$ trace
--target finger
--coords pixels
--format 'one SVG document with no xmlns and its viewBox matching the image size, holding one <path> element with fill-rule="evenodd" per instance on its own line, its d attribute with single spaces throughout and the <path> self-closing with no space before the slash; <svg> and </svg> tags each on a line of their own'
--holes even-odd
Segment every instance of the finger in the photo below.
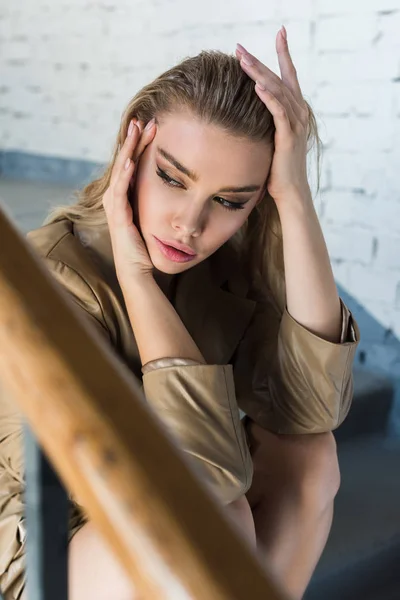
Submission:
<svg viewBox="0 0 400 600">
<path fill-rule="evenodd" d="M 243 47 L 238 44 L 243 50 L 240 63 L 245 72 L 255 81 L 261 82 L 268 89 L 272 92 L 272 94 L 282 102 L 286 109 L 293 127 L 295 126 L 297 120 L 302 119 L 302 109 L 293 95 L 292 91 L 287 87 L 281 79 L 260 61 L 246 51 Z M 253 64 L 248 64 L 250 62 Z"/>
<path fill-rule="evenodd" d="M 132 221 L 132 210 L 128 200 L 127 194 L 130 181 L 134 173 L 135 165 L 132 159 L 127 158 L 125 163 L 119 174 L 117 179 L 114 184 L 112 192 L 113 201 L 109 215 L 112 222 L 113 226 L 123 226 Z"/>
<path fill-rule="evenodd" d="M 138 143 L 134 151 L 133 155 L 133 159 L 136 164 L 143 152 L 147 146 L 153 139 L 156 131 L 155 123 L 155 119 L 153 117 L 147 124 L 143 129 L 142 135 L 141 135 Z"/>
<path fill-rule="evenodd" d="M 287 136 L 292 135 L 292 127 L 285 106 L 268 90 L 263 88 L 257 83 L 255 87 L 255 90 L 257 94 L 264 103 L 273 116 L 276 130 L 279 135 Z"/>
<path fill-rule="evenodd" d="M 140 132 L 138 128 L 132 120 L 128 129 L 128 133 L 126 138 L 118 154 L 112 171 L 110 185 L 113 186 L 118 177 L 121 170 L 123 169 L 127 159 L 132 157 L 135 148 L 138 142 L 140 136 Z"/>
<path fill-rule="evenodd" d="M 241 57 L 241 65 L 245 68 L 246 72 L 249 71 L 256 72 L 262 74 L 264 77 L 277 84 L 282 84 L 282 81 L 276 73 L 275 73 L 253 55 L 246 50 L 241 44 L 237 44 L 237 49 Z"/>
<path fill-rule="evenodd" d="M 296 100 L 301 103 L 303 102 L 303 98 L 295 67 L 289 52 L 286 29 L 283 25 L 281 29 L 278 33 L 276 39 L 276 50 L 278 55 L 278 59 L 282 80 L 291 91 Z"/>
</svg>

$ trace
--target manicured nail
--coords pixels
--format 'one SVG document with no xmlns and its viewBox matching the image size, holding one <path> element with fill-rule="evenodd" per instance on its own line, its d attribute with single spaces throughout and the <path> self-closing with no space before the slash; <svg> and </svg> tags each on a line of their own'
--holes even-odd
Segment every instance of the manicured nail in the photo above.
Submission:
<svg viewBox="0 0 400 600">
<path fill-rule="evenodd" d="M 125 170 L 128 170 L 130 165 L 130 161 L 131 162 L 129 158 L 126 161 L 124 166 Z"/>
<path fill-rule="evenodd" d="M 155 118 L 152 118 L 147 124 L 145 128 L 145 130 L 149 130 L 154 126 L 155 122 Z"/>
<path fill-rule="evenodd" d="M 282 35 L 287 42 L 287 33 L 286 29 L 284 25 L 282 25 L 281 30 L 280 29 Z"/>
<path fill-rule="evenodd" d="M 254 63 L 252 59 L 249 55 L 245 54 L 244 54 L 241 59 L 245 65 L 252 66 Z"/>
<path fill-rule="evenodd" d="M 237 43 L 237 49 L 241 54 L 242 52 L 242 54 L 247 52 L 247 51 L 241 44 Z"/>
<path fill-rule="evenodd" d="M 134 124 L 132 120 L 131 121 L 129 125 L 128 132 L 128 134 L 126 135 L 131 136 L 133 132 Z"/>
<path fill-rule="evenodd" d="M 256 85 L 260 90 L 265 91 L 266 89 L 266 88 L 260 81 L 256 80 Z"/>
</svg>

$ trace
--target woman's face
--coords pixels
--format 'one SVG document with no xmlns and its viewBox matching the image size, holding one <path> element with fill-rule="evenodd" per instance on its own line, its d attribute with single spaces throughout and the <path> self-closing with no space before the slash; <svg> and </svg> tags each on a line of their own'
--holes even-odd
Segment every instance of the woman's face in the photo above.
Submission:
<svg viewBox="0 0 400 600">
<path fill-rule="evenodd" d="M 188 269 L 204 260 L 211 255 L 240 229 L 263 194 L 262 190 L 269 172 L 272 158 L 272 148 L 265 143 L 239 139 L 228 135 L 219 127 L 206 124 L 188 112 L 163 116 L 159 121 L 153 141 L 147 146 L 139 161 L 134 191 L 134 199 L 136 219 L 154 266 L 163 273 L 176 274 Z"/>
</svg>

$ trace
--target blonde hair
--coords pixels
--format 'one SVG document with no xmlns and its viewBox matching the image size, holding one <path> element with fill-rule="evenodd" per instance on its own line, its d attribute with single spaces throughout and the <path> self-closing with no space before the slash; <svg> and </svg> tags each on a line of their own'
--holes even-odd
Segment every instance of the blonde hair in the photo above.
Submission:
<svg viewBox="0 0 400 600">
<path fill-rule="evenodd" d="M 145 122 L 158 117 L 187 108 L 206 123 L 217 125 L 228 134 L 243 138 L 270 143 L 273 147 L 275 128 L 272 116 L 254 90 L 254 82 L 245 74 L 236 58 L 219 51 L 202 51 L 198 56 L 188 58 L 159 76 L 135 95 L 124 111 L 111 159 L 102 174 L 77 193 L 76 204 L 54 208 L 46 220 L 47 224 L 67 218 L 74 222 L 85 220 L 85 225 L 94 227 L 107 223 L 102 203 L 103 196 L 109 186 L 112 171 L 119 147 L 124 142 L 131 119 L 135 117 Z M 279 217 L 275 203 L 267 191 L 264 197 L 251 213 L 247 222 L 233 241 L 240 246 L 240 256 L 250 271 L 253 282 L 268 291 L 280 311 L 284 309 L 286 301 L 283 254 L 282 232 Z M 315 117 L 308 103 L 309 113 L 308 143 L 310 149 L 315 144 L 317 148 L 318 169 L 320 156 L 320 142 Z"/>
</svg>

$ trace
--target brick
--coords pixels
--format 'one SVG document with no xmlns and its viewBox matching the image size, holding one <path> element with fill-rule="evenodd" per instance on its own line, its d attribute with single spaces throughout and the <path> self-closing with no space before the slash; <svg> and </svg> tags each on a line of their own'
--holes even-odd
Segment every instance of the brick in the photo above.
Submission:
<svg viewBox="0 0 400 600">
<path fill-rule="evenodd" d="M 315 77 L 317 82 L 341 82 L 350 83 L 366 81 L 374 81 L 378 82 L 390 80 L 400 76 L 400 69 L 398 53 L 390 52 L 386 49 L 376 45 L 376 47 L 368 47 L 360 51 L 321 52 L 316 55 L 315 60 Z"/>
<path fill-rule="evenodd" d="M 341 0 L 317 0 L 317 12 L 320 14 L 357 14 L 362 16 L 367 13 L 391 10 L 398 10 L 399 8 L 398 0 L 361 0 L 357 1 Z"/>
<path fill-rule="evenodd" d="M 331 149 L 338 151 L 356 151 L 360 148 L 374 148 L 375 151 L 384 151 L 391 150 L 394 146 L 393 123 L 388 114 L 387 119 L 380 119 L 379 126 L 374 127 L 372 119 L 352 116 L 346 117 L 325 117 L 323 121 L 326 127 L 327 134 L 323 142 Z"/>
<path fill-rule="evenodd" d="M 356 189 L 367 194 L 380 194 L 388 176 L 388 172 L 390 168 L 388 164 L 388 154 L 376 151 L 373 147 L 368 146 L 364 151 L 359 150 L 354 152 L 342 152 L 335 149 L 330 149 L 326 153 L 325 160 L 331 173 L 331 177 L 332 187 L 336 189 L 345 189 L 349 190 Z"/>
<path fill-rule="evenodd" d="M 316 47 L 318 51 L 334 50 L 334 52 L 364 49 L 371 45 L 377 33 L 377 18 L 373 15 L 367 15 L 362 19 L 362 27 L 360 27 L 359 15 L 348 16 L 341 16 L 323 17 L 318 19 L 316 29 Z"/>
<path fill-rule="evenodd" d="M 377 241 L 377 248 L 376 257 L 373 261 L 373 263 L 377 268 L 392 269 L 398 270 L 400 280 L 400 236 L 388 235 L 385 231 L 385 234 L 381 235 Z"/>
<path fill-rule="evenodd" d="M 320 113 L 322 117 L 329 116 L 346 116 L 351 114 L 357 116 L 373 116 L 376 118 L 386 118 L 395 116 L 396 112 L 396 102 L 398 98 L 399 113 L 400 111 L 400 86 L 392 82 L 383 82 L 378 85 L 372 82 L 360 82 L 356 84 L 349 83 L 323 84 L 319 85 L 314 95 L 313 99 L 316 110 Z"/>
<path fill-rule="evenodd" d="M 326 224 L 322 221 L 323 230 L 329 254 L 332 260 L 336 260 L 345 261 L 349 263 L 356 262 L 367 265 L 371 263 L 373 242 L 373 236 L 371 232 L 368 232 L 359 227 L 334 227 Z"/>
<path fill-rule="evenodd" d="M 399 35 L 400 27 L 400 9 L 397 13 L 393 14 L 388 14 L 380 16 L 378 24 L 379 32 L 382 37 L 381 39 L 381 43 L 386 44 L 390 44 L 396 46 L 400 45 Z M 400 8 L 399 4 L 397 8 Z"/>
<path fill-rule="evenodd" d="M 386 269 L 376 269 L 366 265 L 356 264 L 351 264 L 349 267 L 349 287 L 348 291 L 368 310 L 369 303 L 376 302 L 386 303 L 393 307 L 395 299 L 397 286 L 400 280 L 400 274 L 393 271 L 386 271 Z"/>
<path fill-rule="evenodd" d="M 330 190 L 322 194 L 322 201 L 325 205 L 323 215 L 323 221 L 326 226 L 338 226 L 349 227 L 356 226 L 372 232 L 380 244 L 381 240 L 390 232 L 396 236 L 400 235 L 400 198 L 397 202 L 393 199 L 372 197 L 368 195 L 348 192 L 343 192 L 336 190 Z M 400 254 L 397 259 L 393 258 L 400 265 Z"/>
</svg>

